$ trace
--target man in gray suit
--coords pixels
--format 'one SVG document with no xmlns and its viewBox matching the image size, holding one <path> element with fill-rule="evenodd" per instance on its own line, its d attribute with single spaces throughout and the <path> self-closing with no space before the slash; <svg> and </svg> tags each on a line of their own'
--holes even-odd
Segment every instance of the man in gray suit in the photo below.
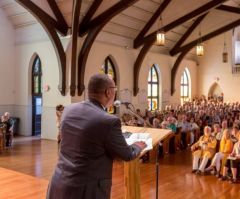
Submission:
<svg viewBox="0 0 240 199">
<path fill-rule="evenodd" d="M 127 161 L 135 159 L 146 146 L 143 142 L 137 142 L 129 146 L 126 142 L 122 134 L 121 125 L 119 118 L 106 112 L 105 109 L 112 105 L 115 97 L 116 87 L 114 81 L 107 75 L 98 74 L 91 77 L 88 86 L 88 92 L 89 100 L 82 102 L 69 105 L 65 108 L 62 116 L 61 129 L 62 140 L 58 162 L 48 188 L 47 199 L 110 199 L 112 179 L 112 167 L 114 158 L 118 158 Z"/>
</svg>

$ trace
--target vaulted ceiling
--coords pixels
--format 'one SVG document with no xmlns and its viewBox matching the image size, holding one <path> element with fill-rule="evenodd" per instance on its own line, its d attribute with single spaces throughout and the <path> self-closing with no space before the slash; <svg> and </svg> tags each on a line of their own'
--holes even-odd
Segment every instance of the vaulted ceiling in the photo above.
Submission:
<svg viewBox="0 0 240 199">
<path fill-rule="evenodd" d="M 239 16 L 240 10 L 239 6 L 240 0 L 230 0 L 226 1 L 223 1 L 223 5 L 234 7 L 237 9 L 226 9 L 231 7 L 215 8 L 220 6 L 214 6 L 203 11 L 199 14 L 190 16 L 188 20 L 185 20 L 175 27 L 173 27 L 166 33 L 166 46 L 157 48 L 167 54 L 171 50 L 199 16 L 208 11 L 208 13 L 191 34 L 183 43 L 183 45 L 192 41 L 198 38 L 200 28 L 203 36 L 240 18 Z M 136 38 L 160 6 L 164 0 L 139 0 L 131 6 L 112 18 L 104 27 L 100 33 L 112 34 L 115 37 L 120 37 L 119 41 L 126 40 L 126 45 L 129 44 L 128 47 L 132 47 Z M 180 18 L 208 3 L 214 0 L 171 0 L 163 11 L 162 16 L 163 22 L 163 26 L 170 24 Z M 10 20 L 15 29 L 17 29 L 32 26 L 38 23 L 37 19 L 29 12 L 14 0 L 0 0 L 0 8 L 4 10 L 8 19 Z M 73 0 L 56 0 L 57 4 L 70 28 L 72 25 L 72 16 Z M 104 0 L 93 16 L 93 18 L 97 16 L 118 2 L 120 0 Z M 80 21 L 82 20 L 91 6 L 94 0 L 83 0 L 82 2 L 80 14 Z M 47 0 L 31 0 L 37 5 L 45 10 L 50 16 L 55 17 L 48 4 L 47 5 Z M 158 15 L 154 22 L 147 31 L 145 35 L 148 35 L 155 31 L 159 28 L 159 15 Z"/>
<path fill-rule="evenodd" d="M 16 30 L 23 29 L 34 29 L 39 22 L 32 14 L 39 11 L 35 9 L 28 11 L 29 2 L 31 2 L 46 13 L 54 20 L 58 21 L 56 25 L 56 30 L 66 36 L 66 31 L 74 37 L 74 28 L 73 24 L 79 26 L 78 36 L 86 40 L 85 45 L 91 45 L 94 40 L 101 40 L 121 46 L 125 46 L 132 48 L 141 49 L 138 57 L 135 62 L 134 73 L 137 76 L 142 61 L 149 50 L 153 50 L 174 56 L 179 54 L 176 64 L 185 56 L 195 57 L 194 47 L 199 40 L 199 32 L 201 32 L 201 37 L 204 42 L 240 25 L 240 0 L 94 0 L 4 0 L 0 0 L 0 8 L 4 10 L 8 19 L 9 19 Z M 164 30 L 166 33 L 166 46 L 155 46 L 155 37 L 157 30 Z M 51 4 L 55 3 L 64 18 L 62 21 L 64 26 L 61 27 L 61 19 L 56 19 L 61 15 L 56 15 L 56 10 L 52 9 Z M 82 50 L 78 61 L 86 62 L 85 56 L 89 53 Z M 173 65 L 172 74 L 174 76 L 176 72 L 177 66 Z M 162 18 L 162 24 L 158 23 L 160 15 Z M 81 13 L 73 11 L 79 9 Z"/>
</svg>

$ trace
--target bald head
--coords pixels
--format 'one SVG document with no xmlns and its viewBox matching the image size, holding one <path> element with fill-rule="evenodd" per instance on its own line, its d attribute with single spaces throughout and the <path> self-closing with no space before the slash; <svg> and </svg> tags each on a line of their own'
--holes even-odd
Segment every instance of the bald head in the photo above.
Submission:
<svg viewBox="0 0 240 199">
<path fill-rule="evenodd" d="M 96 95 L 96 94 L 98 95 L 104 93 L 106 89 L 112 86 L 114 86 L 113 81 L 108 75 L 102 74 L 95 74 L 97 75 L 93 75 L 90 79 L 88 85 L 88 94 L 90 98 L 92 95 Z"/>
</svg>

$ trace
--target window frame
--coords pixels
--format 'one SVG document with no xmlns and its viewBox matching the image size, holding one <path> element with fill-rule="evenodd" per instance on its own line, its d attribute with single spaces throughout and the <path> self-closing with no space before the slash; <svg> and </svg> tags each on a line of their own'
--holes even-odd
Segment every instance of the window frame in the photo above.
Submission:
<svg viewBox="0 0 240 199">
<path fill-rule="evenodd" d="M 159 76 L 155 63 L 150 69 L 148 73 L 148 89 L 150 84 L 150 87 L 151 93 L 152 94 L 148 95 L 148 99 L 150 99 L 150 106 L 148 106 L 148 110 L 153 111 L 152 107 L 153 99 L 156 99 L 157 101 L 157 106 L 155 110 L 158 110 L 159 108 Z M 155 96 L 153 96 L 153 85 L 156 85 L 157 87 L 157 95 Z M 153 81 L 153 69 L 155 72 L 157 77 L 157 81 L 155 81 L 157 82 Z M 150 82 L 149 79 L 149 73 L 150 75 Z M 150 91 L 146 92 L 149 93 L 149 92 Z"/>
</svg>

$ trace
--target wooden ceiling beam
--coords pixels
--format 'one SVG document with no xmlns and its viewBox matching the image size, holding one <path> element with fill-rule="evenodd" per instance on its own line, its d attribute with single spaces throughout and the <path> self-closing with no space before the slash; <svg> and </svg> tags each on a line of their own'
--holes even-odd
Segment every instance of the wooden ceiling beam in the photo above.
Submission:
<svg viewBox="0 0 240 199">
<path fill-rule="evenodd" d="M 77 60 L 77 56 L 78 38 L 79 29 L 80 19 L 80 13 L 82 0 L 74 0 L 73 4 L 73 8 L 72 25 L 72 45 L 71 62 L 71 72 L 70 89 L 70 94 L 71 96 L 75 96 L 76 86 L 76 78 Z"/>
<path fill-rule="evenodd" d="M 216 8 L 216 9 L 229 12 L 237 14 L 240 14 L 240 8 L 236 7 L 229 6 L 225 5 L 222 5 Z"/>
<path fill-rule="evenodd" d="M 181 52 L 181 53 L 176 60 L 173 67 L 172 66 L 171 73 L 171 95 L 173 95 L 175 91 L 175 82 L 177 71 L 181 63 L 185 56 L 190 50 L 191 49 L 186 49 L 185 51 Z"/>
<path fill-rule="evenodd" d="M 138 83 L 139 85 L 139 80 L 140 70 L 144 59 L 146 55 L 155 41 L 155 39 L 151 41 L 149 41 L 145 44 L 144 45 L 141 50 L 134 64 L 134 72 L 133 76 L 134 74 L 133 81 L 133 92 L 134 96 L 138 96 L 137 95 L 139 91 L 139 88 Z"/>
<path fill-rule="evenodd" d="M 88 24 L 95 13 L 96 11 L 99 7 L 103 1 L 104 0 L 97 0 L 99 1 L 94 1 L 91 6 L 87 12 L 85 16 L 82 20 L 79 27 L 79 36 L 83 37 L 87 32 L 86 31 L 84 32 L 82 28 L 82 27 L 86 27 L 87 25 Z"/>
<path fill-rule="evenodd" d="M 87 33 L 90 30 L 96 27 L 100 24 L 106 23 L 107 22 L 122 11 L 132 5 L 139 0 L 122 0 L 117 3 L 109 8 L 107 10 L 100 14 L 96 17 L 90 21 L 86 24 L 82 24 L 80 30 L 79 29 L 80 34 L 78 35 L 83 35 Z"/>
<path fill-rule="evenodd" d="M 85 30 L 81 33 L 88 32 L 87 38 L 85 40 L 82 47 L 78 57 L 78 74 L 77 72 L 78 78 L 77 80 L 78 84 L 78 95 L 80 96 L 82 95 L 84 90 L 85 90 L 84 80 L 86 64 L 88 56 L 94 41 L 99 33 L 106 24 L 107 23 L 115 16 L 132 5 L 139 0 L 122 0 L 117 3 L 105 11 L 97 17 L 90 22 L 89 23 L 85 28 L 82 26 L 79 28 Z"/>
<path fill-rule="evenodd" d="M 159 7 L 156 11 L 152 16 L 149 21 L 148 21 L 144 27 L 140 32 L 136 38 L 135 40 L 137 40 L 137 41 L 144 37 L 145 35 L 149 30 L 158 18 L 166 8 L 169 4 L 172 1 L 170 0 L 165 0 Z"/>
<path fill-rule="evenodd" d="M 49 37 L 54 47 L 58 62 L 59 70 L 59 84 L 58 88 L 62 95 L 65 95 L 66 89 L 66 57 L 62 44 L 58 35 L 56 31 L 56 21 L 41 9 L 32 2 L 29 0 L 16 0 L 16 1 L 34 15 L 42 25 L 48 34 Z"/>
<path fill-rule="evenodd" d="M 55 0 L 47 0 L 47 1 L 55 16 L 57 20 L 57 28 L 60 33 L 64 35 L 67 35 L 68 29 L 68 24 L 67 24 L 65 19 L 64 19 L 63 15 L 60 10 Z"/>
<path fill-rule="evenodd" d="M 201 22 L 205 17 L 208 14 L 206 13 L 207 14 L 202 15 L 195 20 L 194 22 L 184 34 L 175 45 L 169 52 L 170 55 L 174 55 L 174 53 L 184 42 L 189 36 L 193 31 Z"/>
<path fill-rule="evenodd" d="M 156 31 L 153 32 L 147 36 L 138 40 L 134 40 L 134 48 L 137 48 L 143 44 L 149 41 L 153 40 L 153 38 L 155 38 L 158 31 L 163 31 L 167 32 L 172 29 L 194 18 L 195 17 L 202 15 L 209 11 L 209 10 L 214 8 L 228 0 L 213 0 L 215 1 L 211 1 L 198 8 L 187 14 L 181 17 L 176 20 L 161 28 Z"/>
<path fill-rule="evenodd" d="M 206 41 L 221 34 L 230 30 L 240 25 L 240 19 L 237 20 L 227 25 L 216 30 L 201 37 L 202 42 Z M 200 38 L 197 38 L 197 39 L 177 49 L 176 50 L 173 55 L 176 55 L 177 53 L 185 51 L 187 49 L 191 49 L 196 46 L 199 41 Z"/>
</svg>

